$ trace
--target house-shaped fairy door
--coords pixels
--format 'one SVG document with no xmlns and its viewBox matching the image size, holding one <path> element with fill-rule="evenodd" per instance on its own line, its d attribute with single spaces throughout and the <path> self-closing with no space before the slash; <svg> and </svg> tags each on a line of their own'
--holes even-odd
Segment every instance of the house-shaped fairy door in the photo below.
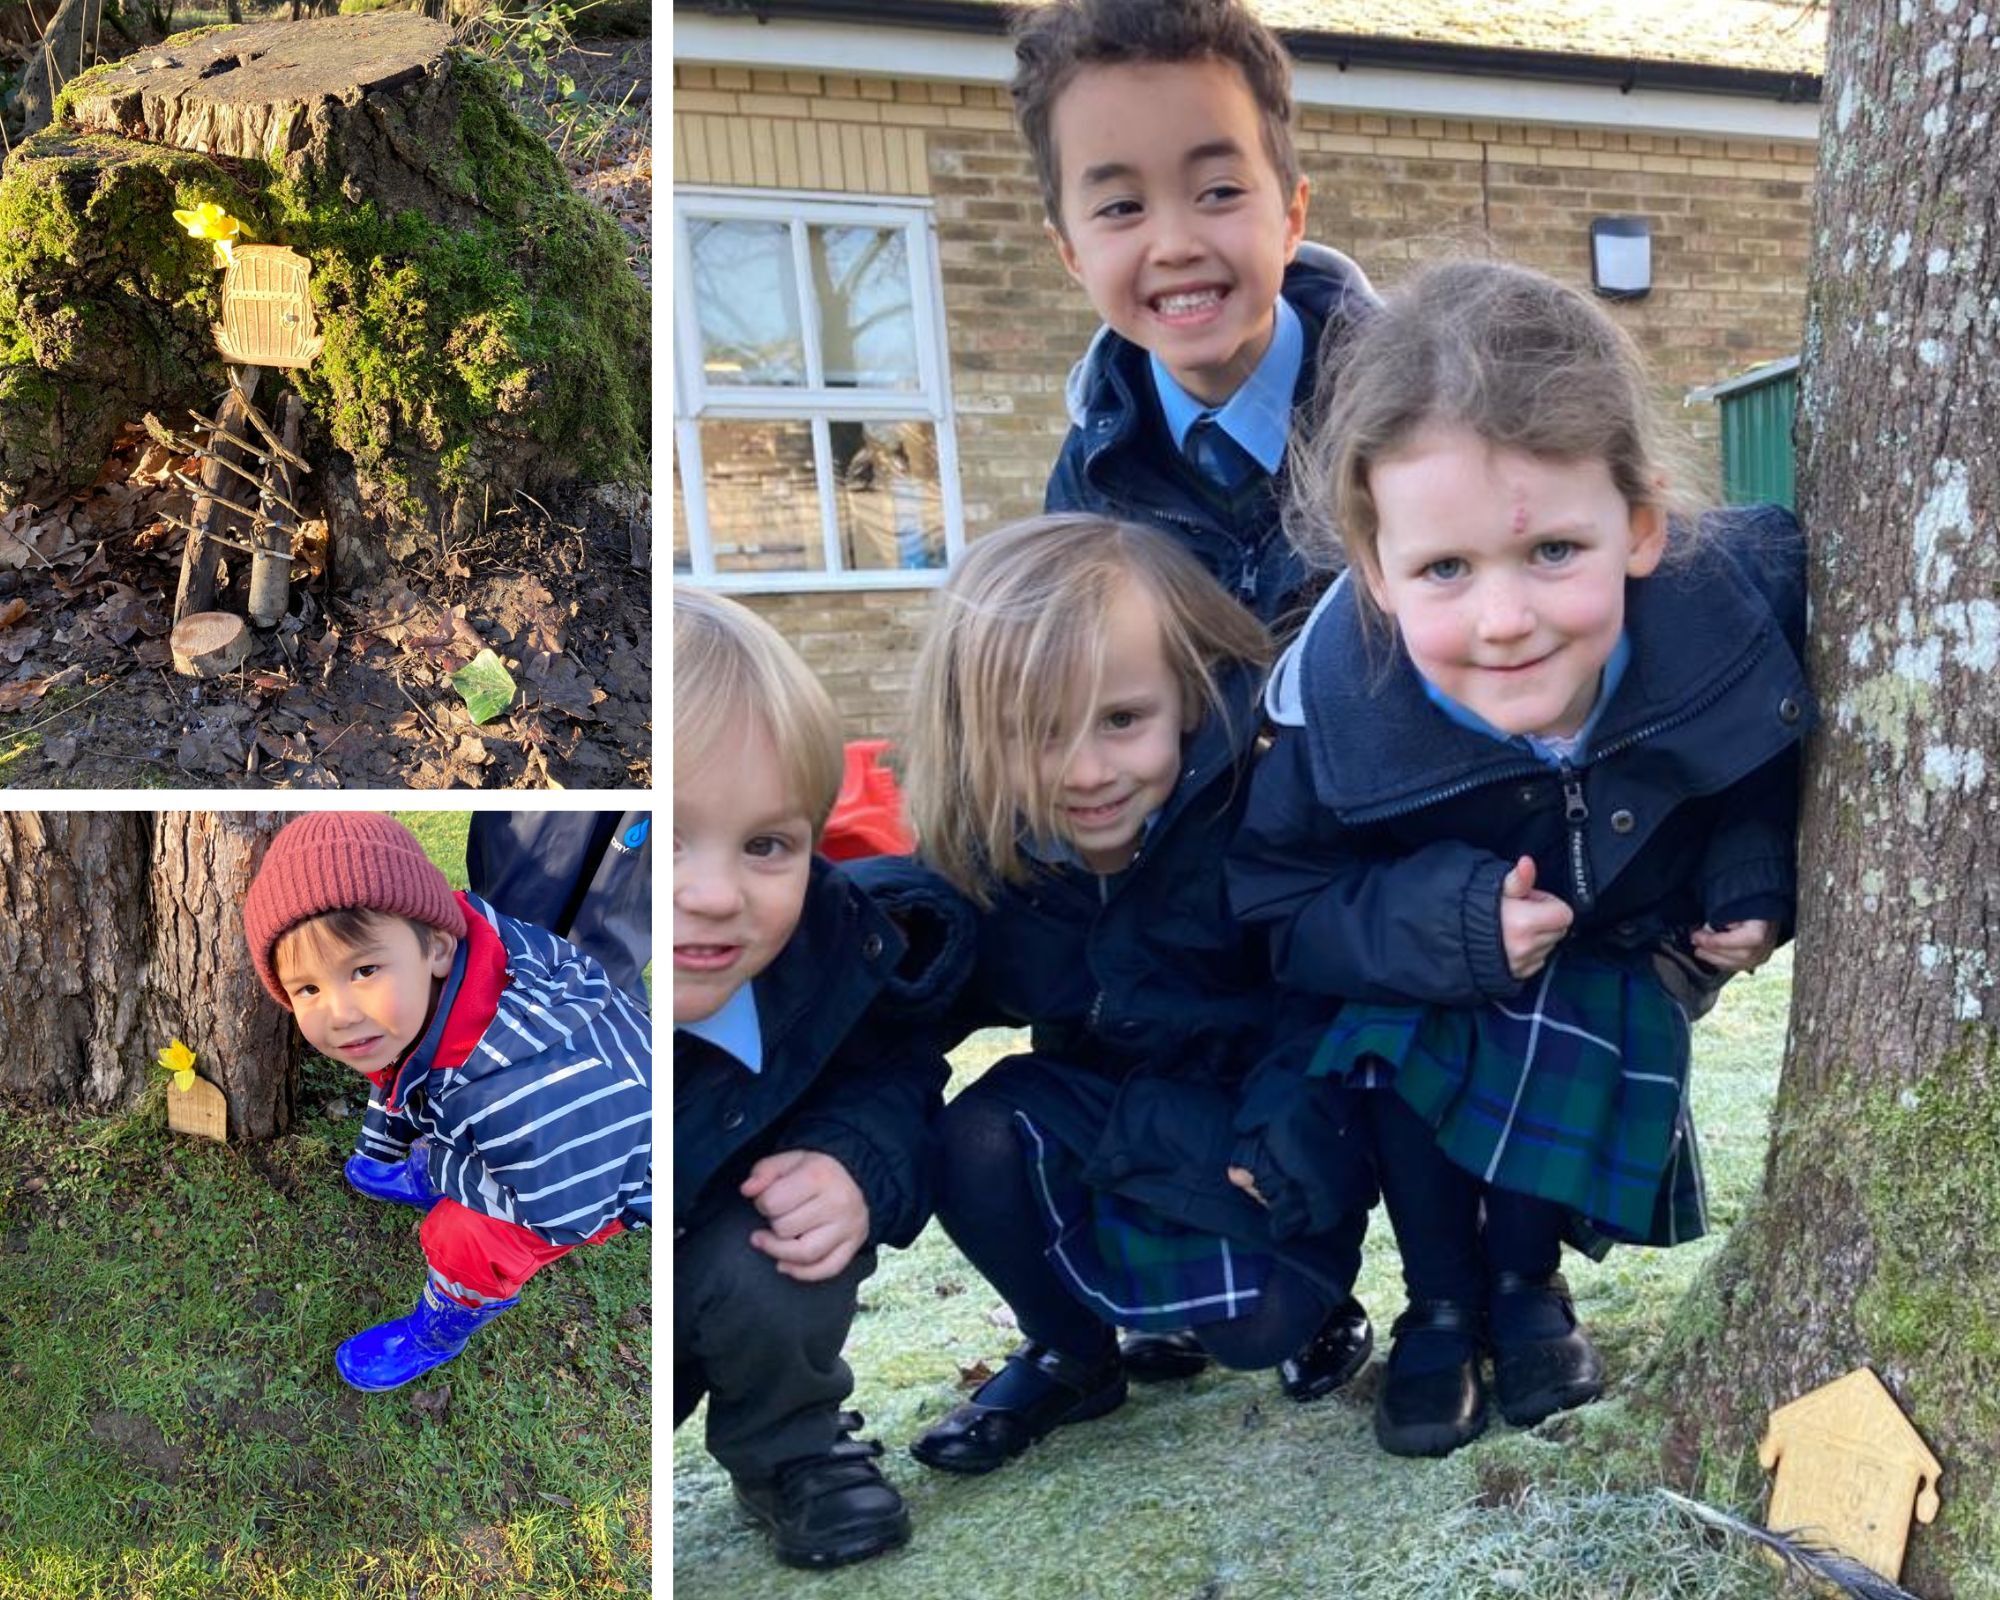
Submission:
<svg viewBox="0 0 2000 1600">
<path fill-rule="evenodd" d="M 1931 1523 L 1940 1508 L 1937 1484 L 1942 1468 L 1876 1375 L 1863 1367 L 1774 1411 L 1758 1453 L 1762 1465 L 1777 1470 L 1765 1526 L 1836 1548 L 1894 1582 L 1900 1573 L 1913 1509 L 1919 1522 Z"/>
<path fill-rule="evenodd" d="M 222 322 L 213 327 L 217 347 L 228 362 L 250 366 L 307 367 L 322 349 L 323 339 L 317 333 L 308 288 L 310 262 L 284 246 L 239 244 L 234 246 L 222 286 Z"/>
</svg>

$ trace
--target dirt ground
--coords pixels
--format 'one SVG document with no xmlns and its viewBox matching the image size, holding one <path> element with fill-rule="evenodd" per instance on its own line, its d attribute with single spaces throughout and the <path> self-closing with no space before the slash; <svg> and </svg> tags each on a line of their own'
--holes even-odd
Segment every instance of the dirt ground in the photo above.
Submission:
<svg viewBox="0 0 2000 1600">
<path fill-rule="evenodd" d="M 150 442 L 135 418 L 95 485 L 48 508 L 20 507 L 0 515 L 0 787 L 486 788 L 647 786 L 651 781 L 650 497 L 638 487 L 576 485 L 561 495 L 492 506 L 477 534 L 426 551 L 378 586 L 330 592 L 322 553 L 308 542 L 295 566 L 291 610 L 238 671 L 210 683 L 174 674 L 167 637 L 190 498 L 172 476 L 200 466 Z M 581 40 L 550 63 L 590 95 L 590 113 L 549 131 L 575 185 L 620 221 L 636 275 L 650 283 L 651 173 L 650 40 Z M 505 664 L 517 687 L 505 710 L 475 726 L 450 677 L 488 648 Z"/>
</svg>

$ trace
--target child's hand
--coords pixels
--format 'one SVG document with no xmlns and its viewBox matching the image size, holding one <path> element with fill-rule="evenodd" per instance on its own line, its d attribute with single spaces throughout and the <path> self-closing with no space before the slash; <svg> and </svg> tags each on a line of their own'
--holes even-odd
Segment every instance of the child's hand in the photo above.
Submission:
<svg viewBox="0 0 2000 1600">
<path fill-rule="evenodd" d="M 1574 914 L 1570 906 L 1558 897 L 1535 889 L 1536 870 L 1533 858 L 1524 854 L 1502 882 L 1500 910 L 1503 945 L 1513 977 L 1522 981 L 1538 972 L 1572 925 Z"/>
<path fill-rule="evenodd" d="M 740 1189 L 770 1225 L 751 1234 L 750 1244 L 776 1260 L 778 1273 L 805 1282 L 825 1281 L 840 1273 L 867 1241 L 870 1217 L 867 1202 L 850 1174 L 837 1159 L 820 1151 L 790 1150 L 775 1153 L 756 1162 Z"/>
<path fill-rule="evenodd" d="M 1226 1174 L 1230 1183 L 1248 1194 L 1252 1198 L 1268 1209 L 1270 1201 L 1257 1189 L 1253 1174 L 1243 1167 L 1231 1165 L 1226 1168 Z"/>
<path fill-rule="evenodd" d="M 1724 925 L 1720 928 L 1703 927 L 1693 930 L 1689 938 L 1695 954 L 1706 964 L 1720 971 L 1736 973 L 1753 972 L 1773 955 L 1776 944 L 1776 925 L 1770 921 L 1753 919 Z"/>
</svg>

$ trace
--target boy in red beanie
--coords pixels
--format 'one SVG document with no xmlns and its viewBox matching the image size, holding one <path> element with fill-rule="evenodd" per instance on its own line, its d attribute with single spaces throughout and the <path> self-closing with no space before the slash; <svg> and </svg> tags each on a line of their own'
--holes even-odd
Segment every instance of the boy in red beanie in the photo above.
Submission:
<svg viewBox="0 0 2000 1600">
<path fill-rule="evenodd" d="M 575 1247 L 651 1224 L 651 1050 L 649 1017 L 591 958 L 543 930 L 502 915 L 474 895 L 454 893 L 413 835 L 388 816 L 323 811 L 296 818 L 275 837 L 245 900 L 243 921 L 252 959 L 268 991 L 294 1014 L 308 1045 L 364 1075 L 373 1086 L 359 1149 L 346 1165 L 349 1182 L 369 1196 L 426 1210 L 420 1236 L 430 1274 L 413 1312 L 343 1341 L 334 1356 L 341 1377 L 360 1390 L 392 1390 L 460 1354 L 473 1332 L 513 1305 L 526 1278 Z"/>
</svg>

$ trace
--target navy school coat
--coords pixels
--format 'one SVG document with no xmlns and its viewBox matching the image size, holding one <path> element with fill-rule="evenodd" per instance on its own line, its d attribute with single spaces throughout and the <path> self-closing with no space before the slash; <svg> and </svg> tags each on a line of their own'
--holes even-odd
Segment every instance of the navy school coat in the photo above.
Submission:
<svg viewBox="0 0 2000 1600">
<path fill-rule="evenodd" d="M 1070 1094 L 1021 1074 L 1006 1099 L 1085 1160 L 1084 1181 L 1116 1190 L 1192 1227 L 1241 1238 L 1263 1229 L 1254 1204 L 1228 1184 L 1225 1170 L 1236 1142 L 1232 1119 L 1244 1081 L 1262 1061 L 1298 1079 L 1304 1061 L 1272 1057 L 1277 1002 L 1263 932 L 1237 919 L 1228 903 L 1223 857 L 1250 794 L 1249 773 L 1259 726 L 1256 674 L 1243 670 L 1224 680 L 1228 716 L 1210 716 L 1185 743 L 1182 777 L 1130 867 L 1106 878 L 1079 867 L 1040 867 L 1027 884 L 997 886 L 993 907 L 982 914 L 965 902 L 977 948 L 970 971 L 936 1024 L 939 1047 L 949 1050 L 977 1029 L 1000 1026 L 1031 1028 L 1033 1056 L 1095 1081 Z M 946 887 L 926 866 L 905 858 L 875 858 L 849 867 L 874 893 L 891 896 L 899 883 Z M 1350 1186 L 1319 1217 L 1372 1203 L 1373 1186 L 1361 1155 Z M 1341 1091 L 1321 1081 L 1313 1092 L 1333 1100 Z"/>
<path fill-rule="evenodd" d="M 957 987 L 951 975 L 969 955 L 954 897 L 928 897 L 921 885 L 904 887 L 900 911 L 912 934 L 907 936 L 841 869 L 816 856 L 800 924 L 783 951 L 753 982 L 763 1040 L 763 1070 L 754 1076 L 725 1052 L 688 1034 L 675 1036 L 674 1129 L 674 1209 L 676 1236 L 701 1224 L 732 1196 L 757 1160 L 779 1150 L 803 1148 L 832 1154 L 853 1177 L 870 1207 L 870 1244 L 909 1245 L 929 1218 L 927 1124 L 939 1105 L 949 1066 L 924 1020 L 926 1002 Z"/>
<path fill-rule="evenodd" d="M 1264 624 L 1281 633 L 1288 618 L 1294 626 L 1308 603 L 1309 570 L 1283 533 L 1281 514 L 1286 475 L 1257 474 L 1235 495 L 1227 494 L 1195 472 L 1172 443 L 1157 399 L 1147 351 L 1107 329 L 1100 333 L 1070 377 L 1069 394 L 1071 425 L 1047 486 L 1044 508 L 1050 512 L 1089 512 L 1159 528 L 1172 534 Z M 1283 277 L 1282 292 L 1300 316 L 1307 345 L 1292 405 L 1295 419 L 1311 413 L 1322 350 L 1333 345 L 1379 302 L 1365 275 L 1353 261 L 1336 250 L 1304 243 Z"/>
<path fill-rule="evenodd" d="M 1646 579 L 1628 580 L 1626 625 L 1633 656 L 1580 765 L 1560 770 L 1449 720 L 1428 698 L 1399 644 L 1364 638 L 1353 584 L 1331 591 L 1278 671 L 1270 701 L 1281 730 L 1257 773 L 1229 869 L 1232 902 L 1245 920 L 1269 931 L 1276 975 L 1285 988 L 1366 1001 L 1470 1004 L 1516 994 L 1499 935 L 1500 882 L 1522 853 L 1535 857 L 1538 887 L 1567 899 L 1577 915 L 1570 936 L 1619 952 L 1679 945 L 1695 925 L 1767 917 L 1788 934 L 1794 906 L 1799 745 L 1815 714 L 1802 667 L 1805 601 L 1803 536 L 1790 513 L 1769 505 L 1711 513 L 1702 542 Z"/>
</svg>

